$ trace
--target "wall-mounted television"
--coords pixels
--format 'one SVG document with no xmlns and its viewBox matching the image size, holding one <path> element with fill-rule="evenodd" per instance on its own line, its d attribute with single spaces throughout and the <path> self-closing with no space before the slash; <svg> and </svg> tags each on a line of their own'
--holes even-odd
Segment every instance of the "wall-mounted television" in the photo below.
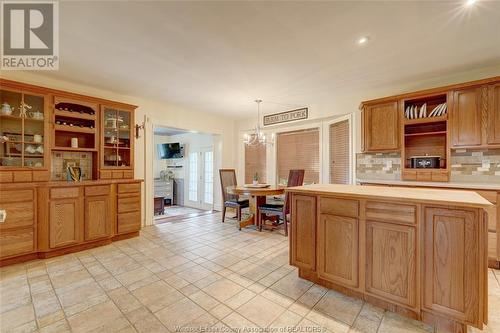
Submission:
<svg viewBox="0 0 500 333">
<path fill-rule="evenodd" d="M 176 159 L 183 158 L 184 156 L 184 146 L 179 143 L 165 143 L 163 144 L 158 144 L 157 148 L 158 150 L 158 154 L 160 159 Z"/>
</svg>

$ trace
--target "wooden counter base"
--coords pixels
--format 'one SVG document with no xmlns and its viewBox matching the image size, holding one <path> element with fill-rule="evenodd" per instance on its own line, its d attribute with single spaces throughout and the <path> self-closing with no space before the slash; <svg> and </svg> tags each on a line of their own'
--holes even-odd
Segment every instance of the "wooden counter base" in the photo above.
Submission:
<svg viewBox="0 0 500 333">
<path fill-rule="evenodd" d="M 8 265 L 38 258 L 48 258 L 110 244 L 111 242 L 138 236 L 141 228 L 141 180 L 100 181 L 73 182 L 59 182 L 10 184 L 0 187 L 0 209 L 5 209 L 7 213 L 5 221 L 0 224 L 0 266 Z"/>
<path fill-rule="evenodd" d="M 493 205 L 476 193 L 411 189 L 395 189 L 342 185 L 313 185 L 287 189 L 291 198 L 290 264 L 299 268 L 299 276 L 316 283 L 405 316 L 428 323 L 443 332 L 467 333 L 468 325 L 482 329 L 487 322 L 488 288 L 487 252 L 488 214 L 492 209 Z"/>
</svg>

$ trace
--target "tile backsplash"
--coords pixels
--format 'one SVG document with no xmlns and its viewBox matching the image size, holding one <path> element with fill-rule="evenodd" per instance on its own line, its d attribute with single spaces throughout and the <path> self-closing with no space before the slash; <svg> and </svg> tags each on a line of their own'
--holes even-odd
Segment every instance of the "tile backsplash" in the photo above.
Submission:
<svg viewBox="0 0 500 333">
<path fill-rule="evenodd" d="M 52 152 L 51 169 L 51 180 L 67 180 L 67 173 L 66 169 L 68 165 L 80 167 L 82 172 L 82 180 L 87 180 L 92 179 L 92 153 L 82 152 Z"/>
<path fill-rule="evenodd" d="M 401 176 L 401 155 L 398 153 L 359 153 L 356 157 L 356 161 L 357 167 L 356 171 L 358 179 L 389 180 L 399 180 Z"/>
<path fill-rule="evenodd" d="M 500 183 L 500 149 L 458 149 L 452 150 L 451 159 L 451 182 L 491 183 Z M 399 153 L 359 153 L 356 157 L 356 171 L 358 179 L 385 180 L 401 180 L 401 157 Z"/>
<path fill-rule="evenodd" d="M 459 182 L 490 182 L 500 184 L 500 149 L 457 149 L 452 151 L 451 168 L 451 180 Z"/>
</svg>

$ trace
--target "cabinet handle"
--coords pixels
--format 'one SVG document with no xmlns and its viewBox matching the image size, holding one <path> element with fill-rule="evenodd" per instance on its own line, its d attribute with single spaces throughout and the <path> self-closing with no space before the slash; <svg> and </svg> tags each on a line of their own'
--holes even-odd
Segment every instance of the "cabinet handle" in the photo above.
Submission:
<svg viewBox="0 0 500 333">
<path fill-rule="evenodd" d="M 4 223 L 7 217 L 7 213 L 5 209 L 1 209 L 0 212 L 0 223 Z"/>
</svg>

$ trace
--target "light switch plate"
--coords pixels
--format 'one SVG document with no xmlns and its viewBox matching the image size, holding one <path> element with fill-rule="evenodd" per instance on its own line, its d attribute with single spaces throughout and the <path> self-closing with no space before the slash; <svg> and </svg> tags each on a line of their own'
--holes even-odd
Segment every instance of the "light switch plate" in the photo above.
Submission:
<svg viewBox="0 0 500 333">
<path fill-rule="evenodd" d="M 490 164 L 491 166 L 490 160 L 482 160 L 482 168 L 485 169 L 490 169 Z"/>
</svg>

